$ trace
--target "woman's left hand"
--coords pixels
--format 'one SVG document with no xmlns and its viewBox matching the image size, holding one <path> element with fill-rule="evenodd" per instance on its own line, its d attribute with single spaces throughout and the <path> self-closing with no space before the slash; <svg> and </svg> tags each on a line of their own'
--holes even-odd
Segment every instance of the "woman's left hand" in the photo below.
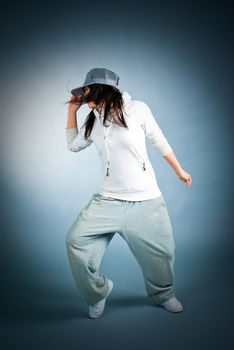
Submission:
<svg viewBox="0 0 234 350">
<path fill-rule="evenodd" d="M 185 182 L 188 188 L 192 183 L 192 179 L 191 175 L 182 169 L 177 173 L 177 174 L 181 181 Z"/>
</svg>

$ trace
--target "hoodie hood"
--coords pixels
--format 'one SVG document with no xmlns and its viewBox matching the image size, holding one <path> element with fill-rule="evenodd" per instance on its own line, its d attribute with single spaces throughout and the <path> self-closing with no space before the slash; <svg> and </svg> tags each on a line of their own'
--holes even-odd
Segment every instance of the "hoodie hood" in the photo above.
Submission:
<svg viewBox="0 0 234 350">
<path fill-rule="evenodd" d="M 108 146 L 108 134 L 112 126 L 112 123 L 110 123 L 108 127 L 103 126 L 103 136 L 105 144 L 107 155 L 107 159 L 106 176 L 110 176 L 109 172 L 110 160 L 110 154 Z M 123 91 L 122 95 L 123 101 L 123 106 L 125 111 L 127 112 L 127 110 L 132 99 L 130 95 L 129 95 L 127 91 Z M 104 107 L 99 113 L 94 107 L 93 111 L 94 113 L 96 118 L 102 123 L 102 121 L 104 117 Z"/>
</svg>

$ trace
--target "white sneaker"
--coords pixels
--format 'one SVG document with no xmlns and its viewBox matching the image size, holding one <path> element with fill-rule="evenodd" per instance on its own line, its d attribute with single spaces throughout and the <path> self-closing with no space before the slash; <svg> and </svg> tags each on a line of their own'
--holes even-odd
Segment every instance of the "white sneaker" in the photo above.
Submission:
<svg viewBox="0 0 234 350">
<path fill-rule="evenodd" d="M 162 305 L 167 311 L 172 312 L 179 312 L 183 311 L 183 305 L 175 298 L 177 297 L 173 297 L 168 300 L 162 303 L 159 304 Z"/>
<path fill-rule="evenodd" d="M 113 288 L 113 284 L 112 280 L 108 279 L 108 282 L 109 290 L 107 295 L 106 298 L 103 299 L 96 303 L 97 304 L 91 305 L 89 307 L 89 316 L 92 318 L 96 318 L 100 317 L 103 313 L 105 306 L 106 299 L 107 297 L 111 292 Z"/>
</svg>

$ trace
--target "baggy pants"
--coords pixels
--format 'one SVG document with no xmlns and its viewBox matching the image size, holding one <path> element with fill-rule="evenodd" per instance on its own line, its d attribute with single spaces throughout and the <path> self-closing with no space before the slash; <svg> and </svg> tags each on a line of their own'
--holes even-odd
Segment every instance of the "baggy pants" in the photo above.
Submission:
<svg viewBox="0 0 234 350">
<path fill-rule="evenodd" d="M 108 290 L 107 277 L 102 274 L 99 269 L 103 256 L 108 245 L 117 231 L 124 238 L 137 261 L 142 271 L 147 295 L 153 302 L 158 303 L 164 302 L 175 295 L 173 290 L 174 274 L 173 267 L 175 258 L 174 254 L 175 244 L 173 236 L 172 228 L 166 204 L 163 195 L 148 200 L 134 201 L 122 200 L 104 196 L 98 193 L 94 193 L 90 201 L 81 211 L 67 233 L 65 240 L 70 266 L 76 285 L 85 301 L 91 306 L 107 296 Z"/>
</svg>

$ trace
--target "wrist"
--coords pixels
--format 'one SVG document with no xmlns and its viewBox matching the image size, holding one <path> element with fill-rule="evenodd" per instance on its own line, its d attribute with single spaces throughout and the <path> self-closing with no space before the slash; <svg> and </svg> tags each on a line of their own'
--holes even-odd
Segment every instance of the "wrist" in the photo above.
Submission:
<svg viewBox="0 0 234 350">
<path fill-rule="evenodd" d="M 178 176 L 183 172 L 183 168 L 181 167 L 177 168 L 175 170 L 176 175 L 178 175 Z"/>
<path fill-rule="evenodd" d="M 77 115 L 76 114 L 76 113 L 79 108 L 78 106 L 78 108 L 73 106 L 69 106 L 68 108 L 68 112 L 71 114 Z"/>
</svg>

